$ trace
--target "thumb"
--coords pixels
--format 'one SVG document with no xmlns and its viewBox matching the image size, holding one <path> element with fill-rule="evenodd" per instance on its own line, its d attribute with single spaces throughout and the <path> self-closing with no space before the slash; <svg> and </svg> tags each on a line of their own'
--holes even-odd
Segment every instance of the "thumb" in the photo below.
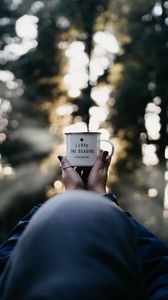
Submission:
<svg viewBox="0 0 168 300">
<path fill-rule="evenodd" d="M 112 156 L 111 156 L 107 154 L 107 156 L 106 156 L 103 168 L 103 173 L 106 174 L 107 174 L 109 166 L 110 165 Z"/>
<path fill-rule="evenodd" d="M 103 169 L 106 163 L 106 158 L 108 154 L 108 152 L 106 151 L 102 152 L 104 151 L 101 151 L 96 160 L 92 168 L 92 170 L 96 171 L 95 172 L 99 170 L 99 169 Z"/>
</svg>

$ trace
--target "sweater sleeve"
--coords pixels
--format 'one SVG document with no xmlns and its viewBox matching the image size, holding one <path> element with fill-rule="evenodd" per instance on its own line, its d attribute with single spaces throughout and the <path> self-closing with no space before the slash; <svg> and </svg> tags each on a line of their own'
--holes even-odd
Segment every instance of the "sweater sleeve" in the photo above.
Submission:
<svg viewBox="0 0 168 300">
<path fill-rule="evenodd" d="M 31 209 L 31 210 L 25 217 L 21 219 L 17 225 L 13 228 L 8 237 L 0 246 L 0 276 L 1 276 L 6 265 L 15 246 L 21 235 L 28 224 L 31 218 L 37 210 L 38 210 L 39 206 L 36 206 Z"/>
<path fill-rule="evenodd" d="M 126 212 L 135 229 L 137 234 L 138 248 L 139 256 L 143 271 L 144 276 L 144 280 L 147 292 L 148 298 L 151 300 L 168 300 L 168 248 L 157 236 L 152 233 L 144 226 L 139 222 L 133 218 L 130 214 Z M 103 195 L 118 204 L 116 197 L 112 194 Z"/>
<path fill-rule="evenodd" d="M 141 224 L 134 219 L 134 218 L 130 216 L 130 220 L 134 226 L 136 230 L 138 239 L 138 249 L 140 258 L 142 265 L 144 275 L 144 279 L 147 291 L 148 296 L 150 300 L 168 300 L 168 247 L 161 242 L 159 238 L 152 233 Z"/>
</svg>

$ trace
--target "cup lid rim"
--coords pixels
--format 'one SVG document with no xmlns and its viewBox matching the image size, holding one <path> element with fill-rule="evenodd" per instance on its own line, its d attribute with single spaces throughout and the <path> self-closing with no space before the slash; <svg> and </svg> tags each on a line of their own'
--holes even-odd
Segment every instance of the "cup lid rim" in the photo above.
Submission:
<svg viewBox="0 0 168 300">
<path fill-rule="evenodd" d="M 101 134 L 101 132 L 69 132 L 65 133 L 65 135 L 76 134 Z"/>
</svg>

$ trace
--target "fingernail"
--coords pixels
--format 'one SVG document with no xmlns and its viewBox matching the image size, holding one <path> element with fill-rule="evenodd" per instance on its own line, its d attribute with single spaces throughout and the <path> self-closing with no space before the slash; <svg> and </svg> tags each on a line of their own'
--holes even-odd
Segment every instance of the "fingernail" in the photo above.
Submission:
<svg viewBox="0 0 168 300">
<path fill-rule="evenodd" d="M 58 156 L 58 159 L 61 161 L 63 157 L 64 156 Z"/>
<path fill-rule="evenodd" d="M 104 157 L 106 158 L 108 154 L 108 151 L 104 151 L 103 154 Z"/>
</svg>

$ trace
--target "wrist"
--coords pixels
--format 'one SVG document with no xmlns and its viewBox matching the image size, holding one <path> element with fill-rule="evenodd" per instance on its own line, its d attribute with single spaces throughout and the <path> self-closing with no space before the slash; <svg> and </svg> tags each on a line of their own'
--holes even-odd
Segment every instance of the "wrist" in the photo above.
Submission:
<svg viewBox="0 0 168 300">
<path fill-rule="evenodd" d="M 84 190 L 85 188 L 83 184 L 77 183 L 68 183 L 70 184 L 66 184 L 65 187 L 66 190 Z"/>
<path fill-rule="evenodd" d="M 71 190 L 85 190 L 85 188 L 83 187 L 73 186 L 69 186 L 64 189 L 68 191 Z"/>
<path fill-rule="evenodd" d="M 95 188 L 90 188 L 87 190 L 94 192 L 95 192 L 101 195 L 105 195 L 106 193 L 106 189 L 102 188 L 97 188 L 99 187 Z"/>
</svg>

